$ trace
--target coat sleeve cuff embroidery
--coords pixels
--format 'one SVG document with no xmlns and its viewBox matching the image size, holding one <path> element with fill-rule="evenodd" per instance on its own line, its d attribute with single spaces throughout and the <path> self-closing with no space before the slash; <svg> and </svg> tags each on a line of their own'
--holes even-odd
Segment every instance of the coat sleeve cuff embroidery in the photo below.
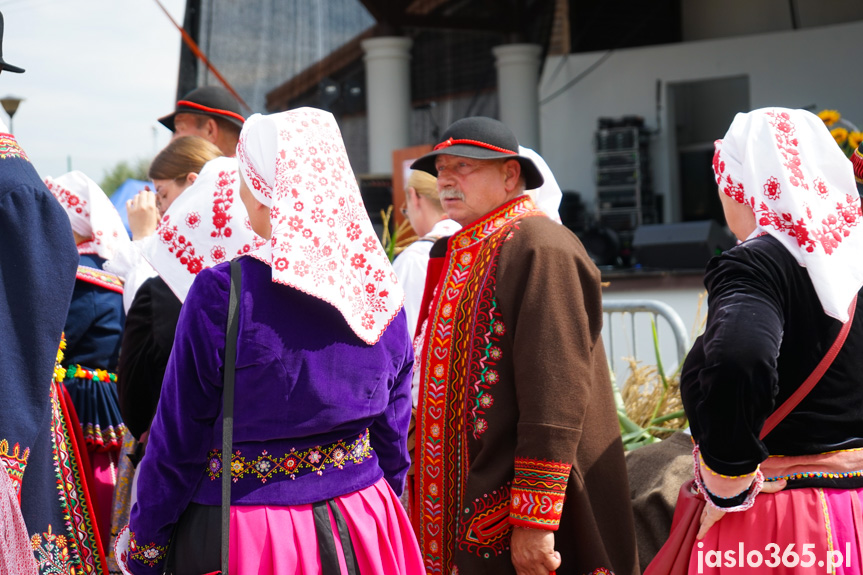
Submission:
<svg viewBox="0 0 863 575">
<path fill-rule="evenodd" d="M 565 496 L 566 487 L 572 465 L 568 463 L 522 458 L 516 458 L 514 479 L 511 494 L 510 523 L 517 526 L 549 530 L 557 530 L 561 517 Z"/>
</svg>

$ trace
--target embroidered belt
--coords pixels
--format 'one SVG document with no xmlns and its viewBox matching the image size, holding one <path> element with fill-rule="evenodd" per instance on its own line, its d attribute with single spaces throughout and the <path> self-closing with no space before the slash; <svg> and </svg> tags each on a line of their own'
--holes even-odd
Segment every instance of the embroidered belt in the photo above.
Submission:
<svg viewBox="0 0 863 575">
<path fill-rule="evenodd" d="M 334 468 L 343 469 L 347 463 L 360 464 L 373 455 L 369 439 L 369 430 L 365 429 L 355 441 L 344 439 L 327 445 L 298 450 L 292 448 L 285 454 L 272 454 L 265 450 L 256 454 L 243 453 L 240 449 L 233 452 L 231 460 L 231 471 L 234 482 L 247 477 L 259 479 L 263 484 L 279 475 L 283 475 L 292 479 L 313 472 L 321 476 L 324 470 Z M 221 450 L 217 449 L 208 453 L 208 474 L 211 480 L 216 480 L 221 476 L 222 466 Z"/>
<path fill-rule="evenodd" d="M 831 479 L 843 479 L 857 477 L 863 477 L 863 448 L 857 448 L 810 455 L 788 456 L 770 456 L 760 467 L 766 481 L 820 478 Z"/>
</svg>

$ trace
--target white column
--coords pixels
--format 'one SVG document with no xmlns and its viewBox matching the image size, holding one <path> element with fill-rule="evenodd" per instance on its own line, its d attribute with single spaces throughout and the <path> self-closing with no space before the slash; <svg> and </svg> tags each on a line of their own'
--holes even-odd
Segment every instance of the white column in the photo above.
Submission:
<svg viewBox="0 0 863 575">
<path fill-rule="evenodd" d="M 498 76 L 498 95 L 501 121 L 513 131 L 521 145 L 539 151 L 540 140 L 539 133 L 539 113 L 538 92 L 541 46 L 533 44 L 508 44 L 494 47 L 492 50 L 495 57 Z"/>
<path fill-rule="evenodd" d="M 366 71 L 366 94 L 369 146 L 369 165 L 371 173 L 392 173 L 392 150 L 409 146 L 410 126 L 410 50 L 413 40 L 403 37 L 378 37 L 364 40 L 360 43 L 365 53 L 364 59 Z"/>
</svg>

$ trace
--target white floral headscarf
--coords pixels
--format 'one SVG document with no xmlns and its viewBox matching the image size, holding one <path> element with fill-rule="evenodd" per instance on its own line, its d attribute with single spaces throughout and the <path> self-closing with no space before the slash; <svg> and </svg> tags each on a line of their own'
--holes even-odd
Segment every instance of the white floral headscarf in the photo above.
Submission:
<svg viewBox="0 0 863 575">
<path fill-rule="evenodd" d="M 107 260 L 111 259 L 121 246 L 131 242 L 117 210 L 103 191 L 94 181 L 80 171 L 72 171 L 56 178 L 47 177 L 44 181 L 48 188 L 63 207 L 69 217 L 72 229 L 81 236 L 92 238 L 78 245 L 78 254 L 95 254 Z"/>
<path fill-rule="evenodd" d="M 194 183 L 182 192 L 165 213 L 154 235 L 146 239 L 142 248 L 143 255 L 180 300 L 184 301 L 196 275 L 202 270 L 250 252 L 266 242 L 252 231 L 245 208 L 240 200 L 238 166 L 235 158 L 220 157 L 206 163 Z"/>
<path fill-rule="evenodd" d="M 243 128 L 237 150 L 242 175 L 256 199 L 270 208 L 271 241 L 251 254 L 271 266 L 273 281 L 287 285 L 327 302 L 338 310 L 358 337 L 370 345 L 376 343 L 402 306 L 404 293 L 368 217 L 338 126 L 331 113 L 312 108 L 299 109 L 265 116 L 257 114 L 248 119 Z"/>
<path fill-rule="evenodd" d="M 765 232 L 778 239 L 800 264 L 806 268 L 825 313 L 842 321 L 847 321 L 850 302 L 863 285 L 863 232 L 861 206 L 850 164 L 821 119 L 807 111 L 778 108 L 765 108 L 736 116 L 724 138 L 716 141 L 713 167 L 721 192 L 752 209 L 756 217 L 757 232 Z"/>
</svg>

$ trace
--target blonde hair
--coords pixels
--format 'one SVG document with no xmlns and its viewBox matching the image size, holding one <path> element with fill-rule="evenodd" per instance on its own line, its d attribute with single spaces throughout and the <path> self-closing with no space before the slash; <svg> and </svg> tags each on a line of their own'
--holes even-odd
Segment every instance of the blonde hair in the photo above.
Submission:
<svg viewBox="0 0 863 575">
<path fill-rule="evenodd" d="M 439 194 L 437 186 L 437 178 L 426 172 L 418 170 L 412 170 L 407 182 L 407 187 L 413 187 L 418 194 L 425 197 L 430 200 L 442 211 L 439 200 Z"/>
<path fill-rule="evenodd" d="M 224 155 L 218 147 L 204 138 L 197 136 L 183 136 L 173 140 L 163 149 L 157 155 L 152 161 L 147 176 L 152 180 L 183 180 L 191 173 L 199 173 L 205 164 L 209 161 Z"/>
</svg>

